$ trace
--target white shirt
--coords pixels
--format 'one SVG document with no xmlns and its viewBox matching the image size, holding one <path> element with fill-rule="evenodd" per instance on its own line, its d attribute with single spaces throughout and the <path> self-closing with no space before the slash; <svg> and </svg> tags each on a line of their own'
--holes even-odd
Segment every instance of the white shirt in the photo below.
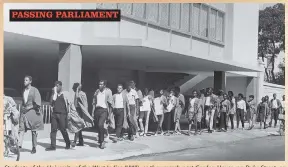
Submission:
<svg viewBox="0 0 288 167">
<path fill-rule="evenodd" d="M 282 107 L 285 111 L 285 101 L 282 100 L 281 102 L 282 106 Z"/>
<path fill-rule="evenodd" d="M 163 104 L 161 104 L 161 99 L 162 98 L 158 97 L 154 99 L 154 106 L 156 115 L 162 115 L 164 111 Z"/>
<path fill-rule="evenodd" d="M 127 90 L 127 96 L 129 104 L 130 105 L 136 105 L 136 100 L 140 98 L 139 97 L 137 93 L 134 89 L 131 89 L 129 93 Z"/>
<path fill-rule="evenodd" d="M 243 100 L 241 100 L 237 102 L 237 108 L 240 109 L 244 110 L 245 113 L 246 111 L 246 102 Z"/>
<path fill-rule="evenodd" d="M 103 92 L 99 91 L 97 95 L 97 102 L 96 107 L 98 107 L 107 108 L 105 100 L 105 89 Z"/>
<path fill-rule="evenodd" d="M 148 97 L 149 96 L 145 96 L 143 99 L 143 103 L 142 104 L 144 105 L 140 106 L 140 111 L 146 111 L 150 112 L 151 110 L 151 103 Z"/>
<path fill-rule="evenodd" d="M 193 107 L 195 102 L 196 98 L 193 98 L 190 102 L 191 107 Z"/>
<path fill-rule="evenodd" d="M 120 94 L 116 94 L 115 99 L 115 108 L 120 109 L 124 108 L 123 101 L 123 97 L 121 93 Z"/>
<path fill-rule="evenodd" d="M 278 108 L 277 99 L 274 100 L 273 98 L 272 105 L 272 109 L 277 109 Z"/>
<path fill-rule="evenodd" d="M 210 106 L 211 104 L 210 100 L 211 102 L 211 97 L 209 95 L 207 98 L 206 96 L 206 100 L 205 104 L 206 106 Z"/>
<path fill-rule="evenodd" d="M 28 99 L 29 91 L 30 93 L 30 87 L 29 89 L 25 89 L 24 94 L 24 102 L 27 103 Z"/>
</svg>

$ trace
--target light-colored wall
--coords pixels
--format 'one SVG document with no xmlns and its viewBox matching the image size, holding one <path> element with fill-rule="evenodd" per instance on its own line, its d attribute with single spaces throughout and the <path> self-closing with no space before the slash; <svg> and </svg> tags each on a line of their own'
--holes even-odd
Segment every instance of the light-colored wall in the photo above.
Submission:
<svg viewBox="0 0 288 167">
<path fill-rule="evenodd" d="M 273 97 L 273 93 L 276 93 L 277 94 L 277 98 L 281 100 L 282 100 L 282 96 L 285 95 L 285 86 L 275 85 L 277 84 L 264 83 L 264 91 L 263 89 L 264 95 L 268 95 L 270 99 Z"/>
</svg>

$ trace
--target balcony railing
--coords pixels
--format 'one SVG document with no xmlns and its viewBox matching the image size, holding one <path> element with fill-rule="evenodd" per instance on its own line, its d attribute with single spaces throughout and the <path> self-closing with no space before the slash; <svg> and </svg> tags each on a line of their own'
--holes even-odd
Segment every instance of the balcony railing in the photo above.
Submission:
<svg viewBox="0 0 288 167">
<path fill-rule="evenodd" d="M 137 22 L 148 26 L 152 26 L 164 29 L 170 32 L 180 33 L 189 37 L 194 38 L 199 38 L 206 41 L 224 45 L 224 41 L 225 13 L 214 8 L 206 4 L 198 3 L 132 3 L 97 3 L 95 8 L 104 9 L 121 9 L 122 19 L 133 20 Z"/>
</svg>

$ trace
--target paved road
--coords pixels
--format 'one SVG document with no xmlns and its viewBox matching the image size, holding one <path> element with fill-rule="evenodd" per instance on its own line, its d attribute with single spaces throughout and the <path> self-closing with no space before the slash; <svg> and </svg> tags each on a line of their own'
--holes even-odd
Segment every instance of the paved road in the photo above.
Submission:
<svg viewBox="0 0 288 167">
<path fill-rule="evenodd" d="M 241 141 L 232 143 L 226 145 L 222 145 L 211 147 L 196 149 L 190 149 L 174 152 L 143 156 L 139 157 L 132 157 L 123 160 L 128 160 L 132 161 L 136 160 L 145 161 L 202 161 L 285 161 L 285 138 L 282 136 L 270 136 L 266 137 L 246 140 Z"/>
</svg>

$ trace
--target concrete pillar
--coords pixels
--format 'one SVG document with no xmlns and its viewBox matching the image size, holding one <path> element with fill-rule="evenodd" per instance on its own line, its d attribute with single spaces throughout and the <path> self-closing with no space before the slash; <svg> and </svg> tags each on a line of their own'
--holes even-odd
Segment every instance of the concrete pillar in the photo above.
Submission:
<svg viewBox="0 0 288 167">
<path fill-rule="evenodd" d="M 65 91 L 69 91 L 71 93 L 73 92 L 72 87 L 75 82 L 81 82 L 82 66 L 82 58 L 81 47 L 77 45 L 61 43 L 60 45 L 59 43 L 59 54 L 58 73 L 58 80 L 62 82 L 63 84 L 63 88 Z"/>
<path fill-rule="evenodd" d="M 257 78 L 253 77 L 247 77 L 246 92 L 245 97 L 246 95 L 247 100 L 250 95 L 254 95 L 254 99 L 257 101 L 258 101 L 257 94 Z"/>
<path fill-rule="evenodd" d="M 225 71 L 214 71 L 214 90 L 217 91 L 221 89 L 222 90 L 225 92 L 226 92 L 226 75 Z"/>
<path fill-rule="evenodd" d="M 263 90 L 264 92 L 264 85 L 263 87 L 264 81 L 265 73 L 264 69 L 265 70 L 264 66 L 265 66 L 264 62 L 260 59 L 262 58 L 258 59 L 258 65 L 259 69 L 263 69 L 262 70 L 261 72 L 258 72 L 257 77 L 257 85 L 256 83 L 257 91 L 257 102 L 260 103 L 261 99 L 264 95 Z"/>
<path fill-rule="evenodd" d="M 138 86 L 137 87 L 141 89 L 144 89 L 146 86 L 146 72 L 144 71 L 139 71 L 137 72 L 138 76 L 138 77 L 137 81 L 138 80 L 137 84 Z"/>
</svg>

